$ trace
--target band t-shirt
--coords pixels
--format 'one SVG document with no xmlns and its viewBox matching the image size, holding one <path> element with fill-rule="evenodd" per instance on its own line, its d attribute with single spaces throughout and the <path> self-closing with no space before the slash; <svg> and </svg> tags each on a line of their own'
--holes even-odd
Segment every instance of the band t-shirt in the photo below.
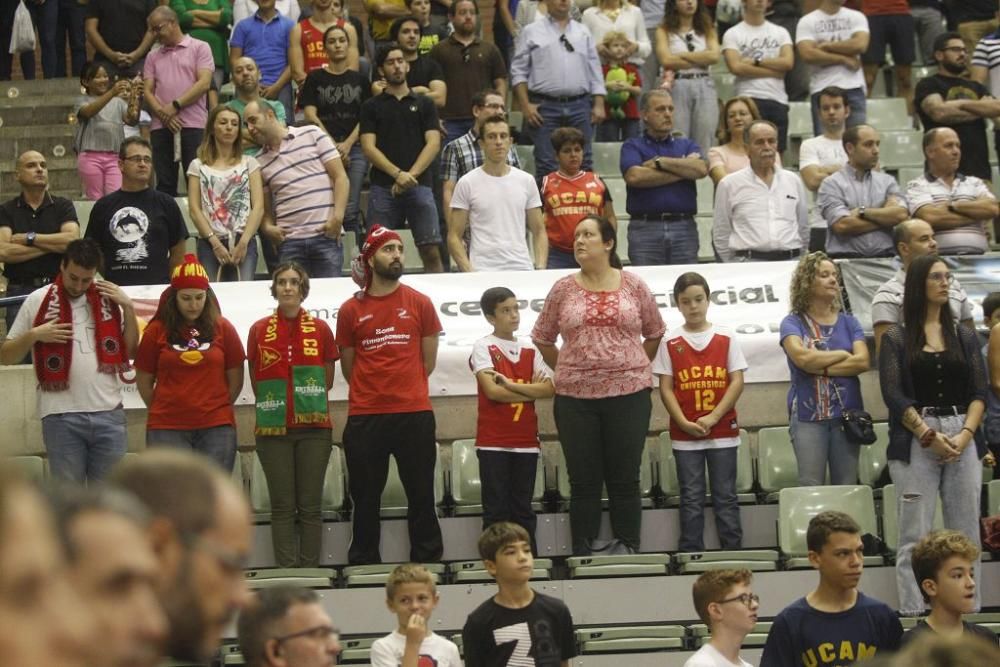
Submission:
<svg viewBox="0 0 1000 667">
<path fill-rule="evenodd" d="M 918 113 L 925 132 L 938 127 L 949 127 L 955 131 L 961 143 L 961 154 L 959 170 L 963 174 L 976 176 L 984 180 L 991 180 L 991 173 L 986 132 L 986 119 L 980 118 L 971 121 L 942 123 L 934 121 L 922 108 L 923 101 L 932 94 L 939 94 L 943 101 L 976 100 L 991 97 L 989 90 L 980 83 L 966 78 L 946 76 L 937 74 L 920 79 L 914 90 L 914 106 Z"/>
<path fill-rule="evenodd" d="M 85 237 L 98 241 L 104 255 L 105 269 L 101 272 L 105 279 L 121 286 L 140 285 L 163 285 L 169 283 L 169 256 L 171 248 L 189 237 L 180 209 L 174 199 L 168 195 L 150 188 L 139 191 L 116 191 L 98 200 L 92 210 Z"/>
<path fill-rule="evenodd" d="M 348 70 L 340 74 L 334 74 L 323 68 L 312 70 L 308 75 L 300 92 L 300 102 L 303 107 L 315 105 L 317 115 L 326 130 L 336 142 L 343 142 L 359 123 L 361 106 L 371 95 L 369 82 L 358 71 Z"/>
<path fill-rule="evenodd" d="M 513 609 L 499 605 L 492 597 L 482 604 L 468 616 L 462 633 L 465 662 L 466 667 L 520 667 L 534 665 L 538 667 L 560 667 L 562 661 L 571 659 L 577 655 L 572 618 L 567 606 L 559 599 L 535 592 L 533 601 L 525 608 Z"/>
<path fill-rule="evenodd" d="M 337 316 L 336 341 L 340 348 L 354 348 L 355 356 L 349 387 L 349 416 L 371 414 L 394 414 L 427 411 L 431 409 L 422 351 L 422 338 L 438 335 L 442 328 L 433 304 L 428 297 L 401 283 L 393 293 L 383 296 L 364 294 L 363 298 L 351 297 L 341 307 Z"/>
</svg>

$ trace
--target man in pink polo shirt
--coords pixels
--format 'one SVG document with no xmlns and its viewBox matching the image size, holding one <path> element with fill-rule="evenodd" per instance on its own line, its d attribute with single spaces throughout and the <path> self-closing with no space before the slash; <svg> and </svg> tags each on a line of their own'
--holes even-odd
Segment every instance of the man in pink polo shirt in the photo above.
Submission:
<svg viewBox="0 0 1000 667">
<path fill-rule="evenodd" d="M 178 160 L 182 165 L 185 174 L 202 140 L 207 118 L 206 97 L 215 67 L 211 50 L 208 44 L 184 34 L 181 30 L 176 13 L 167 6 L 159 6 L 149 14 L 148 23 L 150 31 L 159 41 L 161 48 L 150 52 L 146 59 L 143 72 L 146 103 L 152 112 L 151 137 L 154 167 L 157 178 L 157 189 L 171 196 L 177 197 Z"/>
</svg>

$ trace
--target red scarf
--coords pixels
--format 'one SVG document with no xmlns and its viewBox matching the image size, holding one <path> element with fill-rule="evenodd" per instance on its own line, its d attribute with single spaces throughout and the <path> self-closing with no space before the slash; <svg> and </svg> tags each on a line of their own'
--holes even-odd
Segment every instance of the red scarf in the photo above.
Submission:
<svg viewBox="0 0 1000 667">
<path fill-rule="evenodd" d="M 91 284 L 85 293 L 96 327 L 95 333 L 99 372 L 111 374 L 127 371 L 130 367 L 122 335 L 122 318 L 120 308 L 108 298 L 100 295 L 95 285 Z M 65 343 L 36 343 L 33 352 L 33 361 L 40 388 L 44 391 L 63 391 L 68 389 L 69 372 L 72 359 L 73 341 Z M 64 287 L 60 272 L 44 296 L 34 321 L 34 327 L 52 321 L 72 324 L 72 313 L 69 296 Z"/>
</svg>

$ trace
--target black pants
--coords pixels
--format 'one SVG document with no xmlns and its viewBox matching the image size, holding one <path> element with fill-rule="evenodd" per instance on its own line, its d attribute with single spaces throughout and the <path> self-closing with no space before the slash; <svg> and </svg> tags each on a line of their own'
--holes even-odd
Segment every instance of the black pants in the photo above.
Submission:
<svg viewBox="0 0 1000 667">
<path fill-rule="evenodd" d="M 433 411 L 410 413 L 367 415 L 356 415 L 348 418 L 343 436 L 349 480 L 349 490 L 353 503 L 352 539 L 348 554 L 349 564 L 381 564 L 380 545 L 380 500 L 387 480 L 390 454 L 395 457 L 401 482 L 407 497 L 410 561 L 420 563 L 440 561 L 443 551 L 443 540 L 436 513 L 434 493 L 434 473 L 436 457 L 436 426 Z"/>
<path fill-rule="evenodd" d="M 507 521 L 518 524 L 527 530 L 534 545 L 537 519 L 531 505 L 534 490 L 538 458 L 538 453 L 510 452 L 476 449 L 479 462 L 483 511 L 483 529 L 495 523 Z"/>
<path fill-rule="evenodd" d="M 151 131 L 151 141 L 153 152 L 153 165 L 157 180 L 157 190 L 173 197 L 178 196 L 178 164 L 174 159 L 174 133 L 167 129 L 163 128 Z M 181 166 L 186 177 L 187 169 L 195 157 L 205 131 L 200 128 L 182 128 L 181 133 Z"/>
</svg>

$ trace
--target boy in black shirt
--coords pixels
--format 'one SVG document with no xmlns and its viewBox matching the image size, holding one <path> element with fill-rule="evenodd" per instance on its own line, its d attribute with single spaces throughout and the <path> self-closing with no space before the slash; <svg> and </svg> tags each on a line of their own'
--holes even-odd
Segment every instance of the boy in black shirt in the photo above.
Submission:
<svg viewBox="0 0 1000 667">
<path fill-rule="evenodd" d="M 899 647 L 902 628 L 897 616 L 887 605 L 864 595 L 857 588 L 863 569 L 863 549 L 860 526 L 848 514 L 827 510 L 810 519 L 807 531 L 807 541 L 810 562 L 820 575 L 820 582 L 815 590 L 786 607 L 775 619 L 767 639 L 759 667 L 814 667 L 830 665 L 845 665 L 870 658 L 883 651 L 892 652 Z"/>
<path fill-rule="evenodd" d="M 913 550 L 911 564 L 923 598 L 931 607 L 930 615 L 901 637 L 903 646 L 928 632 L 946 636 L 977 635 L 997 646 L 998 642 L 997 636 L 987 628 L 974 624 L 963 622 L 962 615 L 974 612 L 976 604 L 975 593 L 974 565 L 979 555 L 979 548 L 965 534 L 952 530 L 940 530 L 931 532 L 919 541 Z"/>
<path fill-rule="evenodd" d="M 469 614 L 462 633 L 466 667 L 501 667 L 532 664 L 538 667 L 568 667 L 570 659 L 577 656 L 570 611 L 561 600 L 535 592 L 529 584 L 533 569 L 533 559 L 529 535 L 523 527 L 509 522 L 499 522 L 488 527 L 479 538 L 478 549 L 487 570 L 496 580 L 499 592 Z"/>
</svg>

